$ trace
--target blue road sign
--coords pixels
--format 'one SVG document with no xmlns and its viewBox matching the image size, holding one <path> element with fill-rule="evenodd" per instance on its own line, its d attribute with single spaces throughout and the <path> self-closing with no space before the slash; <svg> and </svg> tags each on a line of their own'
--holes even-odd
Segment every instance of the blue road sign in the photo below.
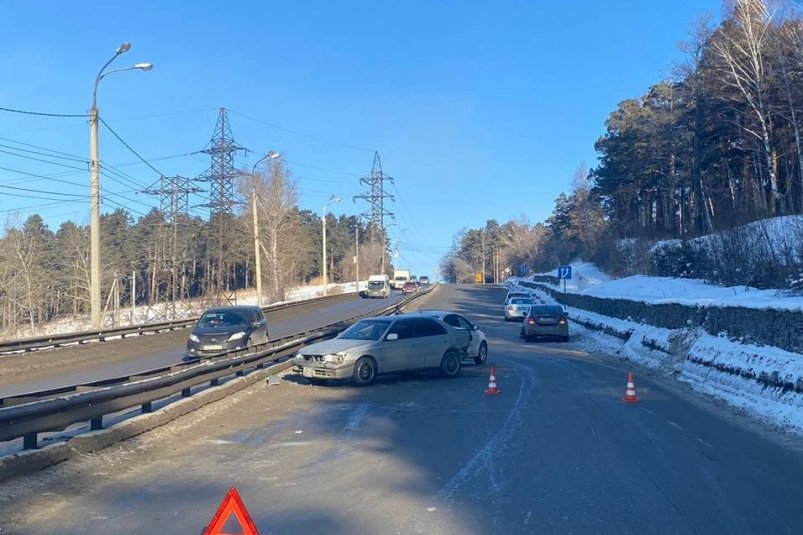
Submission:
<svg viewBox="0 0 803 535">
<path fill-rule="evenodd" d="M 566 265 L 564 266 L 559 266 L 558 271 L 558 278 L 562 280 L 572 279 L 572 265 Z"/>
</svg>

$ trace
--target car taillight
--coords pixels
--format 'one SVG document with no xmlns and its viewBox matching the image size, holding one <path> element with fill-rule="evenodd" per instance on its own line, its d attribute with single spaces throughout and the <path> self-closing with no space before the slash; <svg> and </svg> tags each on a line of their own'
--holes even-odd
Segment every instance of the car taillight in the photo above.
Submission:
<svg viewBox="0 0 803 535">
<path fill-rule="evenodd" d="M 529 318 L 531 319 L 528 319 L 527 323 L 531 325 L 534 325 L 536 323 L 534 319 L 533 318 Z"/>
</svg>

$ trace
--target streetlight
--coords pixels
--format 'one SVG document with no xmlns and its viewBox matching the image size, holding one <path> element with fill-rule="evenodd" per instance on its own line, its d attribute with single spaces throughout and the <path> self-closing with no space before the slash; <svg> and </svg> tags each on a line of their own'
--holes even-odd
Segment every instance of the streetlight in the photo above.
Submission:
<svg viewBox="0 0 803 535">
<path fill-rule="evenodd" d="M 332 194 L 324 206 L 322 220 L 322 239 L 323 261 L 323 273 L 324 295 L 327 295 L 328 278 L 327 271 L 327 258 L 326 235 L 326 216 L 328 211 L 328 207 L 331 202 L 340 202 L 342 198 L 334 194 Z"/>
<path fill-rule="evenodd" d="M 130 67 L 106 71 L 107 67 L 119 56 L 127 52 L 131 46 L 129 42 L 124 42 L 117 49 L 113 57 L 106 62 L 99 72 L 94 83 L 92 105 L 90 112 L 90 296 L 92 329 L 99 330 L 101 326 L 101 273 L 100 250 L 100 196 L 99 173 L 98 120 L 97 97 L 98 84 L 105 77 L 112 73 L 133 70 L 150 71 L 154 66 L 150 63 L 138 63 Z"/>
<path fill-rule="evenodd" d="M 256 295 L 257 306 L 262 307 L 262 282 L 261 257 L 259 231 L 257 212 L 257 187 L 256 169 L 259 164 L 267 159 L 275 159 L 280 157 L 280 153 L 270 150 L 266 155 L 261 158 L 253 165 L 251 174 L 253 182 L 252 195 L 252 206 L 254 234 L 255 267 L 256 289 Z"/>
</svg>

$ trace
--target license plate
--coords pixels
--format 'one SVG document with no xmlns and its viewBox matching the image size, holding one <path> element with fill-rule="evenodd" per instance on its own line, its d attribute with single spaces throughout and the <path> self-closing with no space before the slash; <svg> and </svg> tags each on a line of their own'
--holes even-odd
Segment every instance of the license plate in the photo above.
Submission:
<svg viewBox="0 0 803 535">
<path fill-rule="evenodd" d="M 538 321 L 542 322 L 546 322 L 555 321 L 551 318 L 547 317 L 540 317 L 539 316 Z"/>
<path fill-rule="evenodd" d="M 219 344 L 215 344 L 211 345 L 204 345 L 203 348 L 204 351 L 213 351 L 217 350 L 219 351 L 223 349 L 223 346 Z"/>
</svg>

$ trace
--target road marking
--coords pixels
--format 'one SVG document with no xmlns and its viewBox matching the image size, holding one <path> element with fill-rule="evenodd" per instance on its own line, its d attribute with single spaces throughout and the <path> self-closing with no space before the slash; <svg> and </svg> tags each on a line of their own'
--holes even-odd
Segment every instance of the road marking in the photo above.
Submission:
<svg viewBox="0 0 803 535">
<path fill-rule="evenodd" d="M 645 408 L 643 410 L 648 413 L 654 416 L 655 414 L 654 412 L 649 409 Z"/>
<path fill-rule="evenodd" d="M 711 449 L 714 449 L 713 445 L 698 437 L 695 440 L 707 447 Z"/>
<path fill-rule="evenodd" d="M 676 428 L 679 430 L 684 431 L 684 428 L 678 424 L 670 420 L 667 420 L 667 423 Z"/>
</svg>

